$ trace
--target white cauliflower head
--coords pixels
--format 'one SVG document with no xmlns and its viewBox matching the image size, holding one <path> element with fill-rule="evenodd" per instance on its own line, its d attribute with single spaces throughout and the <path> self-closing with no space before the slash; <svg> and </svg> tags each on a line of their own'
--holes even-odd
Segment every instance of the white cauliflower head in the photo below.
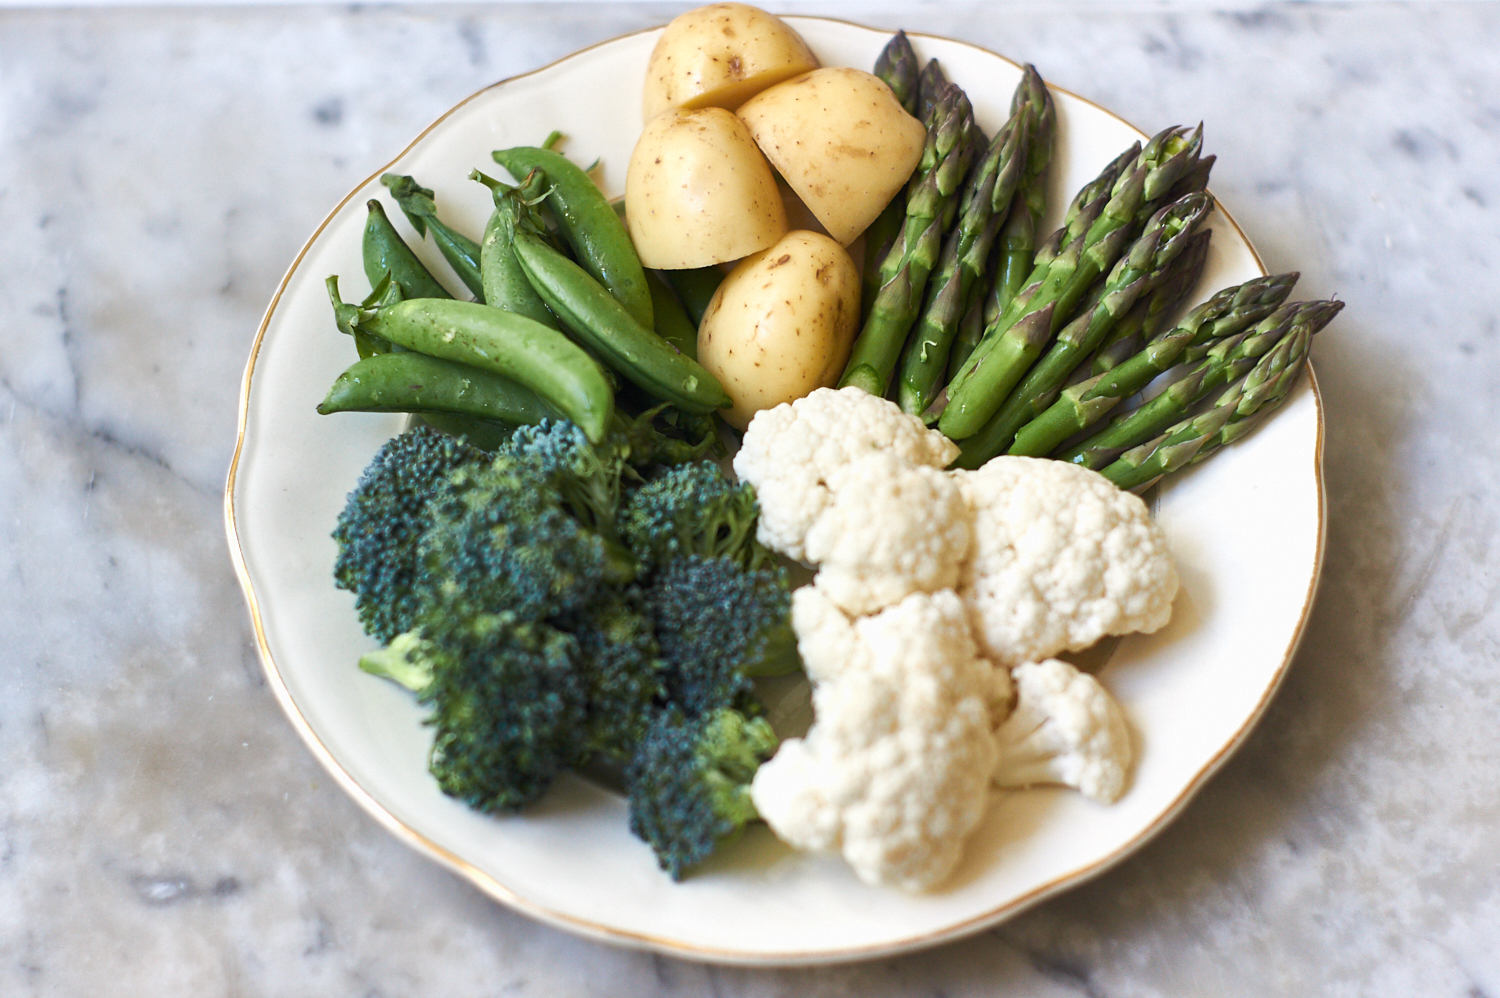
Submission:
<svg viewBox="0 0 1500 998">
<path fill-rule="evenodd" d="M 815 722 L 805 739 L 787 739 L 772 759 L 761 766 L 751 787 L 754 804 L 776 834 L 796 848 L 840 852 L 863 882 L 920 890 L 936 885 L 950 874 L 960 858 L 963 840 L 982 818 L 997 754 L 988 711 L 993 691 L 993 667 L 977 654 L 963 606 L 953 591 L 912 595 L 877 614 L 851 621 L 820 592 L 805 589 L 798 594 L 793 617 L 810 674 L 820 678 L 814 692 Z M 824 654 L 841 656 L 838 662 L 822 661 Z"/>
<path fill-rule="evenodd" d="M 761 508 L 757 537 L 766 547 L 805 562 L 804 537 L 829 501 L 829 478 L 846 463 L 870 453 L 887 452 L 909 464 L 943 468 L 955 458 L 959 448 L 939 432 L 927 428 L 918 418 L 904 414 L 896 404 L 853 387 L 841 389 L 820 388 L 804 398 L 758 412 L 749 424 L 733 463 L 737 476 L 755 487 Z"/>
<path fill-rule="evenodd" d="M 807 559 L 820 567 L 815 584 L 846 612 L 855 615 L 873 613 L 913 593 L 956 588 L 971 544 L 971 518 L 960 489 L 952 478 L 934 467 L 909 464 L 888 451 L 859 457 L 834 472 L 828 479 L 830 500 L 805 534 L 804 551 Z"/>
<path fill-rule="evenodd" d="M 1080 672 L 1066 662 L 1052 659 L 1023 665 L 1012 671 L 1018 697 L 1013 712 L 995 731 L 1000 750 L 993 781 L 1001 787 L 1024 787 L 1039 784 L 1064 784 L 1101 803 L 1112 803 L 1124 792 L 1133 755 L 1127 724 L 1119 705 L 1093 676 Z"/>
<path fill-rule="evenodd" d="M 1007 666 L 1047 658 L 1062 651 L 1086 648 L 1104 636 L 1156 631 L 1167 623 L 1179 582 L 1164 535 L 1139 498 L 1121 490 L 1097 473 L 1068 463 L 1036 458 L 998 457 L 973 472 L 955 474 L 973 515 L 974 547 L 959 590 L 970 609 L 981 644 L 996 661 Z"/>
</svg>

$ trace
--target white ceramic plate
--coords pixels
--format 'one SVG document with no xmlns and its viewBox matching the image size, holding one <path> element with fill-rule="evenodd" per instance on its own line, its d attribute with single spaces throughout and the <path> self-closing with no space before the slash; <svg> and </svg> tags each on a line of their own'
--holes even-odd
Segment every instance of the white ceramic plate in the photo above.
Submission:
<svg viewBox="0 0 1500 998">
<path fill-rule="evenodd" d="M 1297 644 L 1315 588 L 1322 554 L 1321 417 L 1315 387 L 1306 378 L 1278 416 L 1232 451 L 1182 475 L 1160 492 L 1158 512 L 1185 582 L 1170 627 L 1154 636 L 1121 641 L 1102 677 L 1127 710 L 1140 750 L 1133 785 L 1121 802 L 1104 808 L 1062 789 L 998 793 L 957 874 L 943 889 L 919 896 L 861 885 L 838 858 L 793 854 L 761 827 L 680 885 L 658 871 L 648 848 L 629 834 L 622 800 L 570 776 L 524 817 L 485 817 L 440 794 L 424 768 L 428 737 L 411 696 L 356 669 L 357 656 L 372 645 L 355 620 L 351 596 L 330 583 L 335 550 L 329 534 L 347 493 L 377 448 L 402 427 L 402 417 L 358 414 L 318 417 L 313 407 L 354 354 L 351 342 L 336 331 L 322 281 L 343 274 L 346 300 L 363 295 L 360 243 L 367 198 L 384 194 L 377 177 L 386 169 L 411 174 L 438 191 L 440 210 L 463 230 L 480 233 L 491 206 L 488 192 L 465 179 L 470 168 L 491 166 L 491 149 L 538 142 L 555 127 L 571 137 L 566 150 L 581 163 L 602 158 L 606 185 L 617 193 L 639 126 L 638 81 L 658 32 L 648 30 L 593 47 L 537 72 L 487 88 L 450 111 L 338 206 L 299 254 L 268 309 L 245 372 L 239 440 L 226 489 L 226 527 L 271 686 L 311 750 L 361 806 L 404 841 L 459 872 L 495 898 L 547 923 L 601 940 L 703 960 L 767 964 L 819 963 L 904 952 L 980 930 L 1119 861 L 1165 825 L 1243 739 L 1274 692 Z M 1071 94 L 1056 92 L 1060 131 L 1052 175 L 1054 221 L 1073 191 L 1141 133 L 1113 115 Z M 982 124 L 991 131 L 1003 120 L 1020 69 L 1013 63 L 962 42 L 914 36 L 921 57 L 935 57 L 970 94 Z M 827 19 L 791 18 L 825 64 L 870 67 L 888 35 Z M 1263 273 L 1255 253 L 1221 206 L 1200 296 Z M 427 243 L 418 249 L 436 272 L 451 276 Z"/>
</svg>

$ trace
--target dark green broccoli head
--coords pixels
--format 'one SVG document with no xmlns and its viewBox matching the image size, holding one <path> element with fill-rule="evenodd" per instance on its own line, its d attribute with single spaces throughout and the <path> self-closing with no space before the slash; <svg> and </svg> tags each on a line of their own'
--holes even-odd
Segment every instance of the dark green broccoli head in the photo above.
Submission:
<svg viewBox="0 0 1500 998">
<path fill-rule="evenodd" d="M 579 664 L 579 645 L 573 637 L 546 624 L 523 620 L 513 613 L 484 614 L 467 622 L 458 640 L 428 640 L 424 646 L 432 680 L 419 692 L 419 700 L 433 708 L 428 723 L 436 728 L 429 766 L 442 791 L 481 811 L 514 811 L 541 797 L 559 771 L 575 762 L 587 721 L 588 686 Z"/>
<path fill-rule="evenodd" d="M 751 677 L 786 674 L 799 666 L 790 618 L 790 589 L 786 573 L 779 569 L 747 570 L 730 558 L 692 555 L 663 563 L 651 577 L 645 596 L 666 668 L 665 679 L 669 700 L 694 716 L 733 706 L 749 691 Z"/>
<path fill-rule="evenodd" d="M 501 609 L 535 620 L 575 611 L 588 603 L 602 584 L 628 581 L 633 575 L 633 559 L 574 518 L 535 459 L 519 457 L 503 447 L 490 463 L 458 467 L 431 506 L 432 521 L 419 546 L 423 572 L 417 586 L 423 603 L 418 619 L 430 639 Z"/>
<path fill-rule="evenodd" d="M 733 482 L 715 462 L 703 460 L 668 468 L 631 494 L 619 518 L 620 537 L 640 562 L 643 571 L 686 555 L 729 558 L 747 568 L 761 568 L 769 559 L 769 553 L 754 539 L 759 510 L 753 487 Z"/>
<path fill-rule="evenodd" d="M 655 702 L 664 695 L 663 664 L 641 591 L 633 585 L 622 589 L 604 589 L 596 600 L 578 612 L 557 620 L 558 627 L 573 634 L 579 645 L 579 663 L 588 692 L 587 734 L 584 740 L 585 754 L 601 753 L 615 760 L 628 760 L 643 736 Z"/>
<path fill-rule="evenodd" d="M 583 525 L 609 539 L 615 537 L 615 521 L 621 493 L 621 477 L 625 467 L 625 452 L 613 435 L 596 446 L 590 442 L 582 430 L 571 422 L 544 420 L 538 426 L 519 427 L 499 453 L 526 460 L 533 464 L 551 489 L 559 494 L 573 515 Z"/>
<path fill-rule="evenodd" d="M 658 711 L 627 771 L 631 831 L 653 848 L 660 866 L 676 880 L 758 816 L 750 795 L 749 784 L 760 764 L 774 753 L 779 741 L 764 718 L 749 718 L 730 708 L 691 718 L 674 706 Z"/>
<path fill-rule="evenodd" d="M 432 522 L 429 504 L 453 471 L 483 462 L 488 457 L 462 440 L 420 425 L 388 441 L 369 464 L 349 496 L 332 535 L 339 547 L 333 575 L 337 586 L 355 593 L 358 619 L 368 633 L 384 644 L 414 626 L 419 604 L 415 582 L 421 571 L 418 555 L 419 541 Z"/>
</svg>

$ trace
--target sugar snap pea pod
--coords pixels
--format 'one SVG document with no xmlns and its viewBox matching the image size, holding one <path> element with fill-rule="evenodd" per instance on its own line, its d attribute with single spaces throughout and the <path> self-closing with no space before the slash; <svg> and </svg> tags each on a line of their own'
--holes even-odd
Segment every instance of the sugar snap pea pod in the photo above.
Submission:
<svg viewBox="0 0 1500 998">
<path fill-rule="evenodd" d="M 457 231 L 438 218 L 433 191 L 422 187 L 410 175 L 382 174 L 381 180 L 387 187 L 410 223 L 420 236 L 430 233 L 439 251 L 466 287 L 483 302 L 483 290 L 480 272 L 480 243 Z"/>
<path fill-rule="evenodd" d="M 566 328 L 628 380 L 658 400 L 672 403 L 691 413 L 708 413 L 731 403 L 718 380 L 692 358 L 681 353 L 650 328 L 641 324 L 597 281 L 574 262 L 561 255 L 528 227 L 519 227 L 514 231 L 512 244 L 521 267 L 536 290 Z"/>
<path fill-rule="evenodd" d="M 680 353 L 697 360 L 697 329 L 671 291 L 662 280 L 648 277 L 648 283 L 651 293 L 657 333 Z"/>
<path fill-rule="evenodd" d="M 471 415 L 513 424 L 535 425 L 545 418 L 564 418 L 561 414 L 531 390 L 502 375 L 424 354 L 409 352 L 380 354 L 358 361 L 338 377 L 317 410 L 321 414 L 355 411 L 366 412 L 445 412 Z"/>
<path fill-rule="evenodd" d="M 548 186 L 546 200 L 580 263 L 642 325 L 649 329 L 654 326 L 650 294 L 644 271 L 623 222 L 587 173 L 560 154 L 547 148 L 516 147 L 493 152 L 493 159 L 521 181 L 534 171 L 544 173 Z"/>
<path fill-rule="evenodd" d="M 326 282 L 340 330 L 350 333 L 361 329 L 417 352 L 468 365 L 508 377 L 531 390 L 580 427 L 595 443 L 603 437 L 614 411 L 614 393 L 600 365 L 562 334 L 526 317 L 479 303 L 437 299 L 408 299 L 383 308 L 367 309 L 340 301 L 336 276 Z"/>
<path fill-rule="evenodd" d="M 363 269 L 373 288 L 387 274 L 398 284 L 405 298 L 452 298 L 451 294 L 436 280 L 396 232 L 379 201 L 371 198 L 367 203 L 368 214 L 362 242 Z"/>
<path fill-rule="evenodd" d="M 402 299 L 401 288 L 387 273 L 377 282 L 370 295 L 362 301 L 361 306 L 365 308 L 372 308 L 396 303 Z M 356 330 L 353 336 L 358 354 L 362 359 L 385 353 L 400 352 L 402 349 L 364 330 Z"/>
<path fill-rule="evenodd" d="M 724 279 L 724 273 L 716 265 L 696 269 L 665 271 L 658 272 L 676 293 L 694 326 L 701 323 L 715 292 Z"/>
<path fill-rule="evenodd" d="M 483 299 L 487 304 L 523 315 L 560 332 L 560 325 L 527 280 L 515 258 L 510 241 L 510 229 L 503 216 L 515 210 L 506 194 L 514 189 L 474 169 L 469 177 L 490 188 L 495 204 L 495 210 L 488 223 L 481 242 L 480 267 L 484 292 Z"/>
</svg>

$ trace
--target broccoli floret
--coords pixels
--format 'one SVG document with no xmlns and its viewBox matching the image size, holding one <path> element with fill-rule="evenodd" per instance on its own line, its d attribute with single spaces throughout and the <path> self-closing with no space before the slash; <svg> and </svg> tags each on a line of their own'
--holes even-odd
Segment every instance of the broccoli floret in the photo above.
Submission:
<svg viewBox="0 0 1500 998">
<path fill-rule="evenodd" d="M 677 879 L 758 817 L 748 786 L 761 762 L 770 757 L 777 747 L 777 738 L 764 718 L 749 719 L 733 709 L 723 709 L 693 719 L 671 705 L 657 713 L 627 771 L 631 831 L 653 848 L 661 868 Z"/>
<path fill-rule="evenodd" d="M 423 572 L 416 585 L 422 604 L 417 618 L 430 638 L 438 638 L 440 630 L 463 627 L 501 608 L 533 621 L 574 611 L 588 604 L 602 584 L 629 582 L 634 574 L 634 561 L 622 547 L 606 540 L 573 517 L 535 458 L 519 457 L 504 447 L 489 463 L 458 468 L 431 506 L 432 520 L 419 548 Z"/>
<path fill-rule="evenodd" d="M 425 630 L 400 635 L 385 649 L 361 657 L 363 670 L 390 678 L 418 694 L 417 700 L 433 709 L 426 723 L 436 728 L 428 765 L 442 791 L 481 811 L 514 811 L 540 798 L 560 771 L 575 762 L 586 730 L 588 690 L 585 670 L 580 667 L 579 644 L 573 637 L 546 624 L 505 612 L 481 615 L 433 640 Z"/>
<path fill-rule="evenodd" d="M 749 678 L 784 674 L 797 668 L 796 638 L 790 622 L 790 590 L 787 575 L 782 569 L 747 570 L 730 558 L 692 555 L 663 563 L 651 577 L 645 597 L 666 666 L 665 681 L 669 700 L 693 717 L 737 704 L 750 688 Z"/>
<path fill-rule="evenodd" d="M 631 494 L 619 517 L 620 536 L 641 564 L 643 571 L 687 555 L 728 558 L 747 568 L 758 569 L 770 560 L 769 552 L 754 539 L 759 509 L 752 486 L 734 483 L 715 462 L 704 460 L 670 467 Z"/>
<path fill-rule="evenodd" d="M 655 702 L 664 696 L 663 667 L 650 618 L 646 616 L 643 594 L 632 585 L 621 590 L 607 589 L 583 611 L 557 621 L 560 628 L 573 634 L 580 646 L 579 660 L 587 691 L 587 730 L 582 741 L 584 756 L 597 752 L 619 762 L 630 758 L 643 736 Z"/>
<path fill-rule="evenodd" d="M 414 581 L 420 573 L 418 543 L 432 522 L 430 502 L 452 471 L 485 461 L 488 457 L 462 440 L 421 425 L 390 440 L 376 455 L 349 496 L 332 535 L 340 549 L 333 569 L 336 586 L 354 592 L 356 610 L 364 630 L 383 643 L 414 627 L 418 604 Z"/>
<path fill-rule="evenodd" d="M 598 445 L 592 444 L 582 430 L 571 422 L 544 420 L 538 426 L 519 427 L 500 452 L 532 462 L 549 484 L 564 500 L 573 516 L 584 525 L 607 539 L 614 539 L 616 515 L 621 495 L 621 480 L 626 464 L 626 449 L 613 433 Z"/>
</svg>

